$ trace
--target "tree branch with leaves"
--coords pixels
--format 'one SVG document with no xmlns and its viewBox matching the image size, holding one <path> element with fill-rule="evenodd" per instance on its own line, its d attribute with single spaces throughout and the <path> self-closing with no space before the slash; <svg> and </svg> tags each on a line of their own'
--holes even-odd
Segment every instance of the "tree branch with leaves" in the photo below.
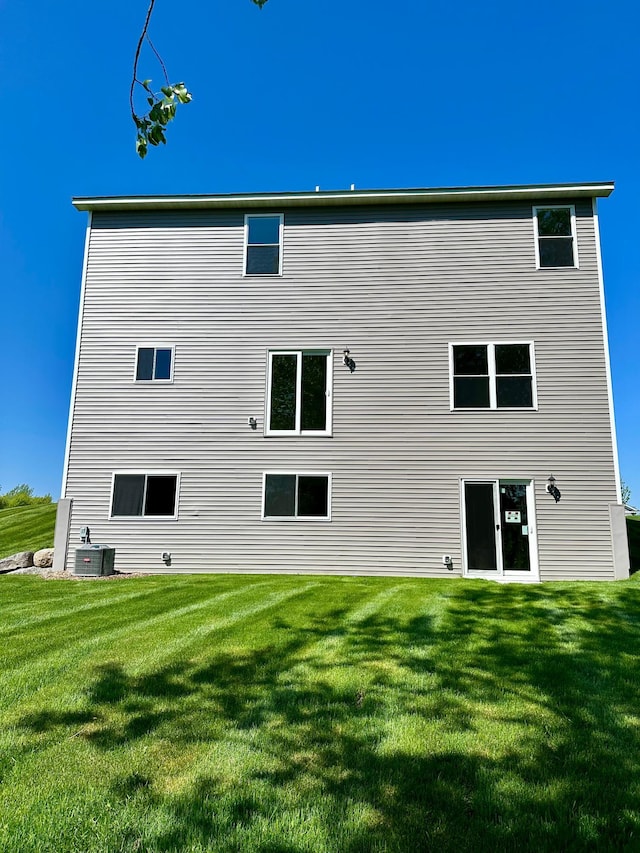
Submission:
<svg viewBox="0 0 640 853">
<path fill-rule="evenodd" d="M 184 82 L 170 83 L 164 61 L 151 40 L 148 31 L 156 0 L 150 0 L 142 30 L 137 45 L 135 53 L 130 90 L 130 108 L 133 121 L 136 127 L 136 152 L 142 160 L 148 152 L 148 147 L 166 143 L 166 127 L 175 117 L 178 104 L 186 104 L 192 101 L 192 95 L 188 90 Z M 138 67 L 143 46 L 147 42 L 162 69 L 165 85 L 160 87 L 160 92 L 154 92 L 150 85 L 151 79 L 140 80 L 138 76 Z M 135 106 L 135 96 L 138 86 L 143 90 L 149 109 L 142 114 L 137 114 Z M 250 0 L 261 9 L 267 0 Z"/>
</svg>

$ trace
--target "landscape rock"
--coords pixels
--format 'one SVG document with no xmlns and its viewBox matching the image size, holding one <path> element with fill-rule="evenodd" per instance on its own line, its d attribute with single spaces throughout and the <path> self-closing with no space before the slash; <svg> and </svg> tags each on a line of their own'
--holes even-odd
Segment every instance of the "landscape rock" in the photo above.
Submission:
<svg viewBox="0 0 640 853">
<path fill-rule="evenodd" d="M 53 548 L 44 548 L 35 552 L 33 556 L 33 566 L 41 568 L 50 568 L 53 564 L 54 551 Z"/>
<path fill-rule="evenodd" d="M 0 560 L 0 573 L 4 573 L 18 569 L 33 567 L 33 562 L 34 552 L 28 551 L 20 552 Z"/>
<path fill-rule="evenodd" d="M 48 575 L 51 570 L 45 567 L 40 567 L 33 566 L 29 567 L 21 568 L 18 569 L 10 570 L 12 574 L 19 575 Z"/>
</svg>

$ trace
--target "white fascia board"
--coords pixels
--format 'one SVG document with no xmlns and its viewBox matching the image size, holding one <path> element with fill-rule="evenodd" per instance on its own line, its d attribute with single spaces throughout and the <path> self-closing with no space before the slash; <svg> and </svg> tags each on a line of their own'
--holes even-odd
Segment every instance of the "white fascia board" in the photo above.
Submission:
<svg viewBox="0 0 640 853">
<path fill-rule="evenodd" d="M 607 197 L 614 189 L 614 182 L 595 182 L 551 185 L 525 185 L 478 187 L 393 189 L 387 190 L 362 190 L 286 193 L 214 195 L 93 197 L 73 197 L 72 202 L 76 209 L 83 211 L 117 211 L 151 209 L 275 208 L 338 205 L 366 205 L 521 200 L 543 200 L 577 198 Z"/>
<path fill-rule="evenodd" d="M 73 375 L 67 429 L 65 452 L 60 496 L 63 500 L 66 496 L 68 472 L 76 399 L 79 364 L 85 301 L 86 285 L 92 221 L 91 222 L 92 213 L 90 212 L 86 228 L 79 303 Z"/>
<path fill-rule="evenodd" d="M 592 202 L 596 252 L 598 280 L 605 364 L 608 403 L 615 479 L 617 503 L 622 505 L 622 483 L 620 470 L 614 407 L 612 378 L 606 309 L 604 282 L 599 224 L 596 199 L 594 198 Z"/>
</svg>

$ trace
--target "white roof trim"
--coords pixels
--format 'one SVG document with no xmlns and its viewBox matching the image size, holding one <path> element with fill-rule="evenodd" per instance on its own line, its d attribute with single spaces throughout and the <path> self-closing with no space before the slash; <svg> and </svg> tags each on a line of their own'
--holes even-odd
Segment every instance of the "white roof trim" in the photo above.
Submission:
<svg viewBox="0 0 640 853">
<path fill-rule="evenodd" d="M 614 189 L 614 182 L 596 182 L 544 185 L 531 185 L 373 190 L 352 190 L 280 193 L 202 195 L 92 197 L 74 197 L 71 202 L 79 211 L 115 211 L 149 209 L 274 208 L 338 205 L 368 205 L 521 200 L 550 200 L 554 199 L 608 197 Z"/>
</svg>

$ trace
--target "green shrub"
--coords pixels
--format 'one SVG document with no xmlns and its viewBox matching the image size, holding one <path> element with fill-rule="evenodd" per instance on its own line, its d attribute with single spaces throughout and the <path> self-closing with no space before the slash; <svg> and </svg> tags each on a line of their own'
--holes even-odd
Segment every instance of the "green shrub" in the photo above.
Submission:
<svg viewBox="0 0 640 853">
<path fill-rule="evenodd" d="M 33 493 L 33 488 L 26 484 L 19 484 L 0 496 L 0 509 L 21 507 L 22 506 L 37 506 L 51 503 L 52 499 L 50 493 L 43 496 L 35 496 Z"/>
</svg>

